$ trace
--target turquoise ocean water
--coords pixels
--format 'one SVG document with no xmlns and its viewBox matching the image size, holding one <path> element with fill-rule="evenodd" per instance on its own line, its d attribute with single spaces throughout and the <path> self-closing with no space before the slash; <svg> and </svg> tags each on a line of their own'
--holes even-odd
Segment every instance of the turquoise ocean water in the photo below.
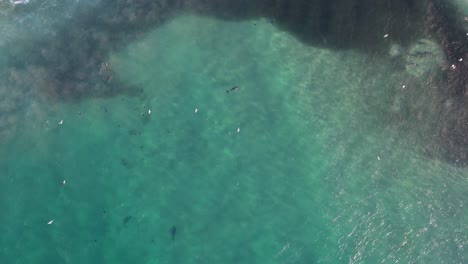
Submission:
<svg viewBox="0 0 468 264">
<path fill-rule="evenodd" d="M 15 127 L 3 140 L 0 150 L 0 263 L 467 263 L 467 169 L 428 157 L 414 138 L 419 135 L 424 138 L 432 126 L 430 112 L 408 117 L 400 102 L 403 95 L 412 96 L 422 105 L 432 102 L 431 95 L 418 89 L 415 81 L 385 58 L 353 51 L 336 51 L 306 45 L 265 19 L 238 21 L 222 21 L 207 17 L 179 16 L 150 32 L 143 38 L 111 54 L 108 61 L 118 78 L 143 93 L 105 98 L 90 98 L 74 102 L 58 102 L 36 98 L 34 92 L 18 113 L 7 116 Z M 408 130 L 414 122 L 424 128 L 416 132 Z M 15 92 L 4 88 L 4 94 Z"/>
</svg>

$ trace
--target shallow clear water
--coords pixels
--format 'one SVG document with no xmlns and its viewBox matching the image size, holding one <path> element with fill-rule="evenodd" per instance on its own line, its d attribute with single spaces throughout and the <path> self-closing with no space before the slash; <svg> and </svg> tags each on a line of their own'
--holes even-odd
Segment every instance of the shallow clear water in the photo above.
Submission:
<svg viewBox="0 0 468 264">
<path fill-rule="evenodd" d="M 466 202 L 468 169 L 427 157 L 415 138 L 419 135 L 424 138 L 431 133 L 432 124 L 430 109 L 416 118 L 405 112 L 405 99 L 431 105 L 438 93 L 420 89 L 419 80 L 387 58 L 350 50 L 338 51 L 306 45 L 267 19 L 239 21 L 223 21 L 212 18 L 186 15 L 178 17 L 151 31 L 142 38 L 112 53 L 106 62 L 119 80 L 140 92 L 109 97 L 59 102 L 27 89 L 13 98 L 22 105 L 3 115 L 9 128 L 0 148 L 0 263 L 465 263 L 467 258 Z M 4 99 L 13 91 L 3 88 Z M 177 231 L 172 238 L 170 230 L 174 225 Z M 421 130 L 411 130 L 414 121 Z"/>
</svg>

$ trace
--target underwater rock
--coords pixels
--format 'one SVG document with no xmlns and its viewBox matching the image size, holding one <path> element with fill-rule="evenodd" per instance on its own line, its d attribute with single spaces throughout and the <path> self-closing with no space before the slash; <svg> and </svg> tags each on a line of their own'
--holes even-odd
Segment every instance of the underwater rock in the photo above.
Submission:
<svg viewBox="0 0 468 264">
<path fill-rule="evenodd" d="M 457 12 L 457 8 L 449 3 L 450 2 L 439 0 L 428 1 L 426 25 L 428 29 L 434 37 L 438 41 L 439 45 L 443 50 L 450 69 L 447 73 L 447 88 L 450 93 L 460 99 L 468 96 L 468 40 L 467 33 L 460 24 L 459 18 L 456 16 Z"/>
<path fill-rule="evenodd" d="M 426 39 L 421 39 L 411 46 L 404 55 L 405 64 L 405 68 L 408 73 L 416 77 L 421 77 L 427 74 L 431 73 L 435 70 L 439 70 L 443 68 L 446 64 L 445 57 L 442 50 L 438 44 L 433 41 Z"/>
<path fill-rule="evenodd" d="M 450 2 L 439 0 L 429 0 L 427 6 L 427 15 L 426 24 L 429 31 L 438 42 L 444 53 L 448 66 L 445 72 L 445 78 L 443 88 L 449 96 L 447 103 L 443 103 L 439 115 L 440 122 L 438 125 L 439 129 L 438 134 L 438 144 L 437 148 L 441 158 L 449 161 L 455 164 L 464 166 L 468 165 L 468 56 L 468 39 L 464 27 L 460 25 L 460 20 L 457 16 L 458 12 L 456 7 Z"/>
<path fill-rule="evenodd" d="M 403 53 L 404 49 L 399 44 L 393 43 L 390 47 L 389 54 L 391 57 L 395 57 L 399 56 Z"/>
<path fill-rule="evenodd" d="M 236 19 L 240 20 L 265 17 L 275 21 L 275 25 L 286 30 L 309 45 L 322 46 L 332 49 L 356 49 L 370 53 L 370 47 L 387 48 L 388 44 L 384 39 L 374 39 L 384 29 L 402 43 L 409 43 L 421 33 L 412 31 L 404 25 L 421 23 L 422 19 L 418 14 L 418 8 L 406 1 L 394 1 L 387 3 L 370 0 L 355 1 L 343 0 L 326 1 L 318 0 L 241 1 L 219 0 L 214 1 L 196 0 L 148 1 L 142 0 L 128 1 L 124 0 L 104 1 L 69 3 L 57 6 L 52 14 L 67 13 L 65 24 L 52 23 L 52 28 L 46 30 L 43 36 L 35 40 L 15 41 L 5 48 L 13 51 L 8 58 L 10 70 L 22 72 L 21 77 L 26 77 L 27 81 L 17 78 L 11 81 L 11 86 L 27 86 L 41 93 L 44 99 L 61 101 L 85 99 L 91 97 L 108 97 L 120 94 L 137 95 L 136 89 L 122 84 L 113 72 L 108 60 L 110 52 L 123 48 L 128 43 L 143 37 L 146 32 L 155 28 L 177 15 L 187 13 L 212 16 L 222 19 Z M 44 6 L 31 2 L 27 7 L 35 12 L 39 12 Z M 377 40 L 379 45 L 366 45 Z M 373 19 L 376 23 L 366 23 Z M 35 80 L 26 76 L 35 76 Z M 389 20 L 383 18 L 392 16 Z"/>
</svg>

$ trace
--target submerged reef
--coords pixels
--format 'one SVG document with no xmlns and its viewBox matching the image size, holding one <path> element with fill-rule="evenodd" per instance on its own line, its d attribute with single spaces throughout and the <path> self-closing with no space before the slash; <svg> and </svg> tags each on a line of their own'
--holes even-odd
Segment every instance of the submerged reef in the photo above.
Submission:
<svg viewBox="0 0 468 264">
<path fill-rule="evenodd" d="M 337 0 L 333 1 L 315 0 L 275 0 L 239 1 L 217 0 L 185 0 L 157 1 L 137 0 L 133 1 L 115 0 L 103 0 L 82 4 L 69 11 L 65 6 L 58 7 L 54 14 L 63 10 L 69 13 L 69 17 L 64 18 L 65 23 L 53 23 L 51 28 L 44 34 L 34 39 L 23 39 L 19 42 L 11 42 L 6 48 L 11 50 L 8 60 L 9 71 L 20 73 L 23 77 L 34 76 L 31 72 L 40 72 L 43 78 L 31 80 L 30 84 L 36 86 L 40 93 L 48 98 L 63 100 L 77 100 L 88 97 L 107 96 L 133 91 L 128 87 L 124 87 L 112 73 L 112 67 L 107 62 L 109 53 L 123 47 L 174 17 L 181 14 L 193 14 L 209 16 L 229 20 L 242 20 L 266 17 L 279 28 L 286 30 L 307 44 L 333 49 L 358 49 L 364 52 L 376 52 L 374 49 L 387 50 L 387 41 L 375 35 L 390 34 L 405 45 L 418 39 L 423 32 L 414 32 L 414 28 L 422 28 L 421 12 L 412 1 L 386 1 L 382 3 L 376 3 L 372 0 L 357 1 Z M 44 6 L 32 1 L 28 4 L 16 7 L 16 13 L 36 12 Z M 9 85 L 16 85 L 13 79 Z"/>
<path fill-rule="evenodd" d="M 421 1 L 415 0 L 382 1 L 368 0 L 153 0 L 102 0 L 82 2 L 68 0 L 55 7 L 54 12 L 61 18 L 61 22 L 49 22 L 49 27 L 44 33 L 30 38 L 25 37 L 1 44 L 2 48 L 10 50 L 4 61 L 6 66 L 1 69 L 0 93 L 9 93 L 13 90 L 18 94 L 12 102 L 9 95 L 0 100 L 0 130 L 4 131 L 14 123 L 14 109 L 25 105 L 21 98 L 31 95 L 49 101 L 76 101 L 94 97 L 108 97 L 122 94 L 129 95 L 141 94 L 141 89 L 124 85 L 114 73 L 108 60 L 111 53 L 120 49 L 173 18 L 182 14 L 191 14 L 215 17 L 224 20 L 240 20 L 266 18 L 275 26 L 290 33 L 308 45 L 338 50 L 352 49 L 375 56 L 397 56 L 404 48 L 417 47 L 417 42 L 429 37 L 436 41 L 443 52 L 446 70 L 438 76 L 441 90 L 446 91 L 450 104 L 441 104 L 437 135 L 439 144 L 431 147 L 430 155 L 445 158 L 457 164 L 468 165 L 468 103 L 467 42 L 465 21 L 456 18 L 457 14 L 455 6 L 450 1 L 434 0 Z M 26 4 L 9 7 L 7 16 L 13 17 L 30 12 L 39 12 L 49 2 L 31 1 Z M 409 65 L 424 62 L 424 52 L 433 53 L 434 49 L 428 50 L 413 48 L 413 58 L 404 60 L 407 66 L 417 77 L 422 75 Z M 397 47 L 386 39 L 386 35 L 390 35 L 393 42 L 399 42 Z"/>
<path fill-rule="evenodd" d="M 440 145 L 441 157 L 445 158 L 454 163 L 465 166 L 468 165 L 468 36 L 468 32 L 464 31 L 467 27 L 462 23 L 468 23 L 468 21 L 463 21 L 457 17 L 456 7 L 447 1 L 437 0 L 428 1 L 426 24 L 428 30 L 431 34 L 439 43 L 445 54 L 447 62 L 447 68 L 445 78 L 442 87 L 449 95 L 450 104 L 445 104 L 443 109 L 440 112 L 440 121 L 438 133 L 438 140 Z"/>
</svg>

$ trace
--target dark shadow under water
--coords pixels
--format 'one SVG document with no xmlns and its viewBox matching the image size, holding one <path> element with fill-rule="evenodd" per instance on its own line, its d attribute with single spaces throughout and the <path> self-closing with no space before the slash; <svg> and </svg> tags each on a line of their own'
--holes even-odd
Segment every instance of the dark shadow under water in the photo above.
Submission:
<svg viewBox="0 0 468 264">
<path fill-rule="evenodd" d="M 437 40 L 444 51 L 449 66 L 456 65 L 440 76 L 441 89 L 446 90 L 450 97 L 454 98 L 455 104 L 445 113 L 439 128 L 437 153 L 430 154 L 447 159 L 456 164 L 467 165 L 468 161 L 468 107 L 468 42 L 459 21 L 455 18 L 454 6 L 446 1 L 436 0 L 419 1 L 415 0 L 255 0 L 173 0 L 169 1 L 125 0 L 103 0 L 78 6 L 65 25 L 56 26 L 40 39 L 10 43 L 7 48 L 13 51 L 7 57 L 7 68 L 1 74 L 3 80 L 0 85 L 20 91 L 22 97 L 32 93 L 48 101 L 77 101 L 93 97 L 109 97 L 122 94 L 144 96 L 144 91 L 138 87 L 129 87 L 123 84 L 114 73 L 107 61 L 110 53 L 122 48 L 180 14 L 193 14 L 213 17 L 225 20 L 240 20 L 266 18 L 279 28 L 290 33 L 308 45 L 337 50 L 351 49 L 377 56 L 387 56 L 390 44 L 382 35 L 387 34 L 403 46 L 408 46 L 422 38 L 429 36 Z M 15 13 L 33 12 L 38 2 L 16 7 Z M 16 105 L 21 106 L 20 98 Z"/>
</svg>

